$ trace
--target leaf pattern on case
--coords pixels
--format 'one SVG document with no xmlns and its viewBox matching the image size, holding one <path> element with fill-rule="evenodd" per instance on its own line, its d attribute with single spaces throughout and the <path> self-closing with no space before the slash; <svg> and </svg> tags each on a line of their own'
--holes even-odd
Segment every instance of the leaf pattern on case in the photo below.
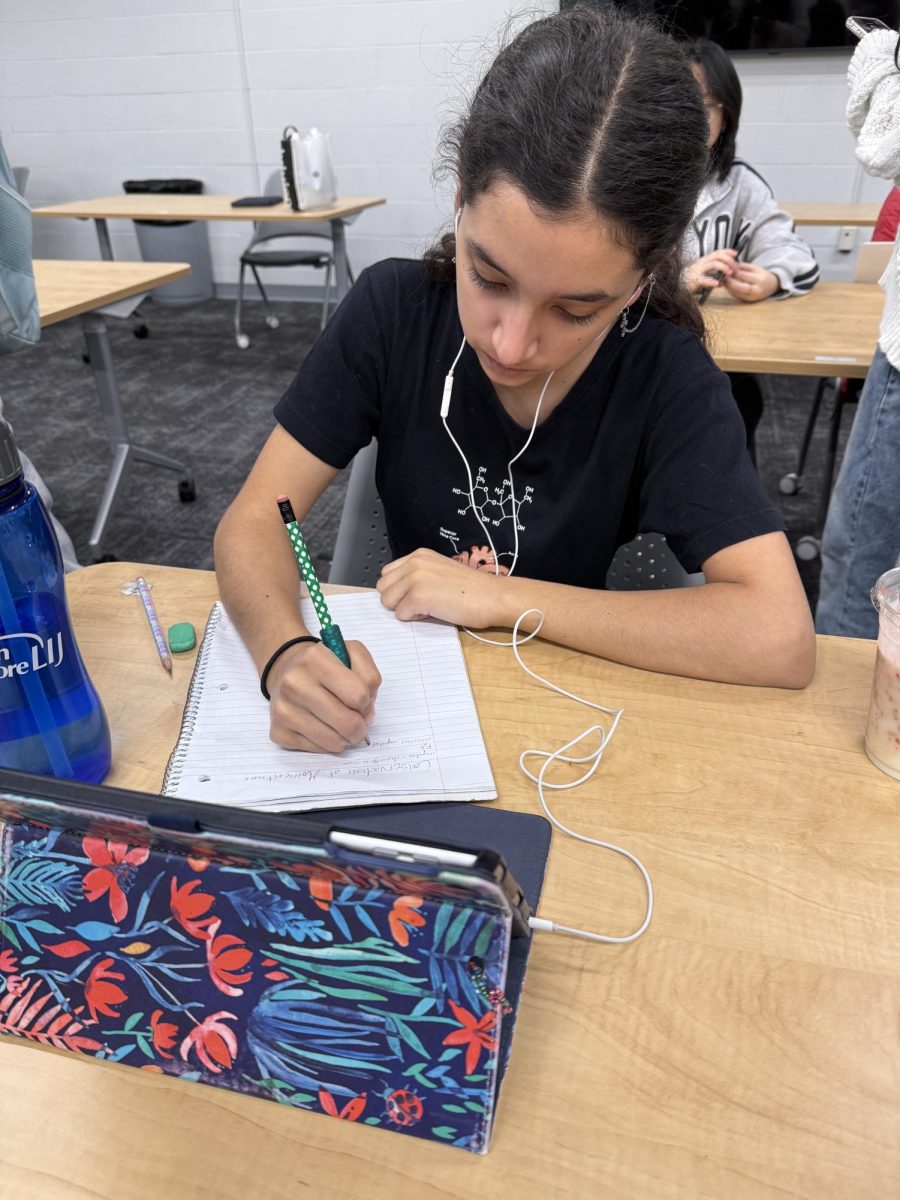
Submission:
<svg viewBox="0 0 900 1200">
<path fill-rule="evenodd" d="M 220 854 L 127 842 L 121 835 L 85 837 L 18 819 L 6 803 L 0 812 L 0 1032 L 57 1048 L 232 1089 L 348 1122 L 374 1125 L 480 1152 L 486 1147 L 494 1103 L 501 1015 L 474 986 L 468 965 L 476 955 L 492 985 L 502 989 L 509 935 L 508 921 L 457 887 L 390 868 L 303 861 L 262 862 L 253 855 Z"/>
</svg>

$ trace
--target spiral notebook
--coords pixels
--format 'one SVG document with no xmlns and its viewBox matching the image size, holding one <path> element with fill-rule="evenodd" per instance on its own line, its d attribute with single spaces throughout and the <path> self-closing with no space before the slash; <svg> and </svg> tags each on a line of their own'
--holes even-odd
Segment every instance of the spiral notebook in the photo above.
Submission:
<svg viewBox="0 0 900 1200">
<path fill-rule="evenodd" d="M 489 800 L 497 795 L 456 628 L 434 621 L 400 622 L 372 592 L 329 596 L 329 609 L 346 638 L 364 642 L 384 677 L 376 702 L 376 718 L 369 730 L 370 745 L 350 748 L 338 755 L 288 751 L 269 741 L 269 705 L 261 694 L 254 662 L 221 603 L 214 605 L 200 649 L 187 700 L 181 732 L 165 773 L 163 795 L 269 811 L 293 811 L 383 803 Z M 316 628 L 313 605 L 305 598 L 300 605 L 307 627 Z"/>
</svg>

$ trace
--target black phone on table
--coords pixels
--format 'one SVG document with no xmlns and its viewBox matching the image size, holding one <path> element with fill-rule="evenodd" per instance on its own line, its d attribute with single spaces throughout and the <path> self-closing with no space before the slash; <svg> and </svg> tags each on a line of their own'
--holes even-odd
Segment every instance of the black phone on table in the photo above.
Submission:
<svg viewBox="0 0 900 1200">
<path fill-rule="evenodd" d="M 281 195 L 270 195 L 260 196 L 251 196 L 239 198 L 232 201 L 231 206 L 236 208 L 243 207 L 269 207 L 283 202 Z"/>
</svg>

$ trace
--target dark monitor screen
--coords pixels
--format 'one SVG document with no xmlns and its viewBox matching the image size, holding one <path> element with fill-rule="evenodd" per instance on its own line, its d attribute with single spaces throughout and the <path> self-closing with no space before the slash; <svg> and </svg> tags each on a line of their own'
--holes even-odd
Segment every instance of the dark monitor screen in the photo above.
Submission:
<svg viewBox="0 0 900 1200">
<path fill-rule="evenodd" d="M 790 52 L 808 49 L 833 49 L 856 46 L 857 38 L 844 27 L 848 16 L 875 18 L 896 29 L 900 2 L 886 0 L 593 0 L 596 7 L 617 7 L 632 15 L 652 16 L 677 38 L 709 38 L 730 51 Z M 562 9 L 575 7 L 580 0 L 560 4 Z"/>
</svg>

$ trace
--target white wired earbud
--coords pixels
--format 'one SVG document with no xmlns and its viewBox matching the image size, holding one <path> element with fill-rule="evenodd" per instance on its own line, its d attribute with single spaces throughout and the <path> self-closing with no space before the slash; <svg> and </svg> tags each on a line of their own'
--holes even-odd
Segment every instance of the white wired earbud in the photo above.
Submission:
<svg viewBox="0 0 900 1200">
<path fill-rule="evenodd" d="M 492 552 L 495 574 L 499 574 L 499 557 L 491 535 L 482 518 L 474 499 L 474 482 L 471 470 L 464 452 L 449 427 L 447 420 L 451 401 L 455 369 L 466 345 L 466 339 L 464 334 L 462 342 L 445 378 L 440 408 L 440 417 L 446 431 L 462 460 L 469 485 L 469 496 L 471 508 Z M 508 573 L 512 574 L 517 563 L 519 549 L 518 518 L 512 467 L 529 446 L 534 435 L 547 389 L 555 371 L 550 371 L 540 394 L 529 433 L 522 447 L 508 462 L 507 471 L 510 483 L 510 495 L 514 543 L 512 563 Z M 457 239 L 462 206 L 456 209 L 454 217 L 454 228 Z M 508 642 L 495 642 L 491 639 L 479 639 L 500 645 L 512 645 Z M 480 636 L 472 633 L 473 638 Z"/>
</svg>

